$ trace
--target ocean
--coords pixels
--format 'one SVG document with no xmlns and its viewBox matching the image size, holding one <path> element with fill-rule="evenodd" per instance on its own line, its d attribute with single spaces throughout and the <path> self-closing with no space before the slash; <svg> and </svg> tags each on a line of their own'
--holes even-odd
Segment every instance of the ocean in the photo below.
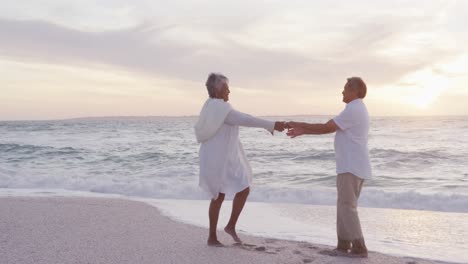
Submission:
<svg viewBox="0 0 468 264">
<path fill-rule="evenodd" d="M 113 118 L 88 118 L 48 121 L 0 121 L 0 189 L 7 194 L 21 193 L 25 190 L 39 190 L 43 193 L 74 192 L 104 195 L 118 195 L 135 199 L 149 199 L 193 204 L 206 203 L 209 196 L 198 188 L 198 145 L 192 130 L 197 117 L 117 117 Z M 371 121 L 369 144 L 373 178 L 365 182 L 359 203 L 362 210 L 385 209 L 435 215 L 444 214 L 449 219 L 452 213 L 462 222 L 468 218 L 468 117 L 373 117 Z M 307 136 L 290 139 L 283 133 L 275 132 L 274 136 L 260 128 L 241 128 L 240 137 L 254 172 L 254 178 L 248 202 L 267 209 L 271 206 L 288 207 L 295 216 L 312 223 L 316 217 L 303 216 L 305 208 L 332 208 L 336 202 L 335 182 L 336 178 L 333 145 L 333 135 Z M 266 118 L 272 120 L 324 122 L 333 116 L 283 116 Z M 271 231 L 282 227 L 273 224 L 269 234 L 280 238 L 301 239 L 300 231 L 289 233 L 288 238 Z M 455 236 L 463 236 L 456 242 L 468 247 L 466 224 L 461 229 Z M 170 210 L 159 202 L 166 210 L 168 215 L 190 222 L 190 217 Z M 457 258 L 434 257 L 438 259 L 454 261 L 460 260 L 468 262 L 468 256 L 461 251 Z M 333 231 L 328 237 L 314 242 L 333 244 L 334 237 Z M 391 247 L 405 247 L 394 240 Z M 415 251 L 409 254 L 419 256 L 420 252 Z M 313 235 L 308 240 L 314 240 Z"/>
</svg>

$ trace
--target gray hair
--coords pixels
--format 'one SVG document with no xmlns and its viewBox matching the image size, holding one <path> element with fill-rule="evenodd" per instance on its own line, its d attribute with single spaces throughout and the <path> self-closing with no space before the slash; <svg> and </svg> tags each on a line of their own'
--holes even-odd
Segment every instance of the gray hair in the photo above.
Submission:
<svg viewBox="0 0 468 264">
<path fill-rule="evenodd" d="M 222 87 L 222 83 L 224 82 L 228 82 L 228 78 L 225 76 L 219 73 L 210 73 L 206 82 L 206 87 L 210 98 L 215 98 L 215 91 L 220 89 Z"/>
<path fill-rule="evenodd" d="M 365 82 L 359 77 L 349 77 L 351 78 L 347 78 L 347 80 L 349 87 L 350 87 L 358 92 L 358 96 L 359 98 L 363 98 L 365 97 L 367 92 L 367 88 Z"/>
</svg>

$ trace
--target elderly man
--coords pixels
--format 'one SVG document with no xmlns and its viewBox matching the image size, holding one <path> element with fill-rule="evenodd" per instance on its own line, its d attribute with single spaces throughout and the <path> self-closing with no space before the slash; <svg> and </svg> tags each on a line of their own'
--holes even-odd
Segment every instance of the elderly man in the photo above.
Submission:
<svg viewBox="0 0 468 264">
<path fill-rule="evenodd" d="M 357 210 L 357 203 L 365 179 L 371 178 L 371 169 L 368 151 L 369 116 L 365 105 L 362 99 L 366 96 L 367 87 L 362 79 L 358 77 L 348 78 L 342 93 L 343 97 L 343 102 L 347 104 L 344 110 L 338 115 L 324 124 L 314 124 L 295 122 L 290 122 L 286 125 L 289 129 L 287 134 L 293 138 L 305 134 L 324 134 L 336 132 L 334 143 L 336 160 L 337 186 L 337 237 L 338 239 L 337 248 L 332 251 L 324 252 L 326 254 L 353 257 L 367 257 L 368 254 L 361 228 Z"/>
</svg>

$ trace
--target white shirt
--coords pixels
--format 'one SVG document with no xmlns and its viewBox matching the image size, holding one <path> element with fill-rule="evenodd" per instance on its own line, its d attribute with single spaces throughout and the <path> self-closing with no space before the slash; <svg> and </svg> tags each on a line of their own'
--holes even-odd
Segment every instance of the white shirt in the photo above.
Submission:
<svg viewBox="0 0 468 264">
<path fill-rule="evenodd" d="M 212 199 L 216 199 L 219 193 L 234 194 L 243 190 L 251 185 L 252 179 L 252 170 L 244 152 L 243 147 L 239 139 L 239 126 L 263 128 L 273 133 L 275 122 L 258 118 L 239 112 L 235 110 L 231 110 L 226 117 L 224 122 L 214 136 L 201 143 L 199 154 L 199 163 L 200 167 L 199 182 L 199 186 L 210 194 Z"/>
<path fill-rule="evenodd" d="M 351 173 L 360 178 L 365 179 L 371 178 L 372 174 L 369 156 L 368 145 L 369 118 L 367 109 L 362 99 L 355 99 L 347 104 L 344 110 L 337 116 L 333 118 L 334 121 L 339 128 L 336 132 L 334 143 L 336 159 L 336 174 Z"/>
</svg>

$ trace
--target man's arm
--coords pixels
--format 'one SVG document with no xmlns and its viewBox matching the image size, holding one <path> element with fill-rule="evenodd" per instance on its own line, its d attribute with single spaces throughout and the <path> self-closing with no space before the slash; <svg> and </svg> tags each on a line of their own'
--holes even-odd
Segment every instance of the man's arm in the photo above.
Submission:
<svg viewBox="0 0 468 264">
<path fill-rule="evenodd" d="M 288 122 L 286 126 L 290 128 L 288 131 L 287 135 L 293 137 L 291 138 L 305 134 L 316 134 L 314 135 L 322 134 L 326 134 L 335 132 L 339 128 L 336 124 L 333 119 L 332 119 L 327 122 L 328 123 L 320 124 L 313 124 L 301 122 Z"/>
</svg>

